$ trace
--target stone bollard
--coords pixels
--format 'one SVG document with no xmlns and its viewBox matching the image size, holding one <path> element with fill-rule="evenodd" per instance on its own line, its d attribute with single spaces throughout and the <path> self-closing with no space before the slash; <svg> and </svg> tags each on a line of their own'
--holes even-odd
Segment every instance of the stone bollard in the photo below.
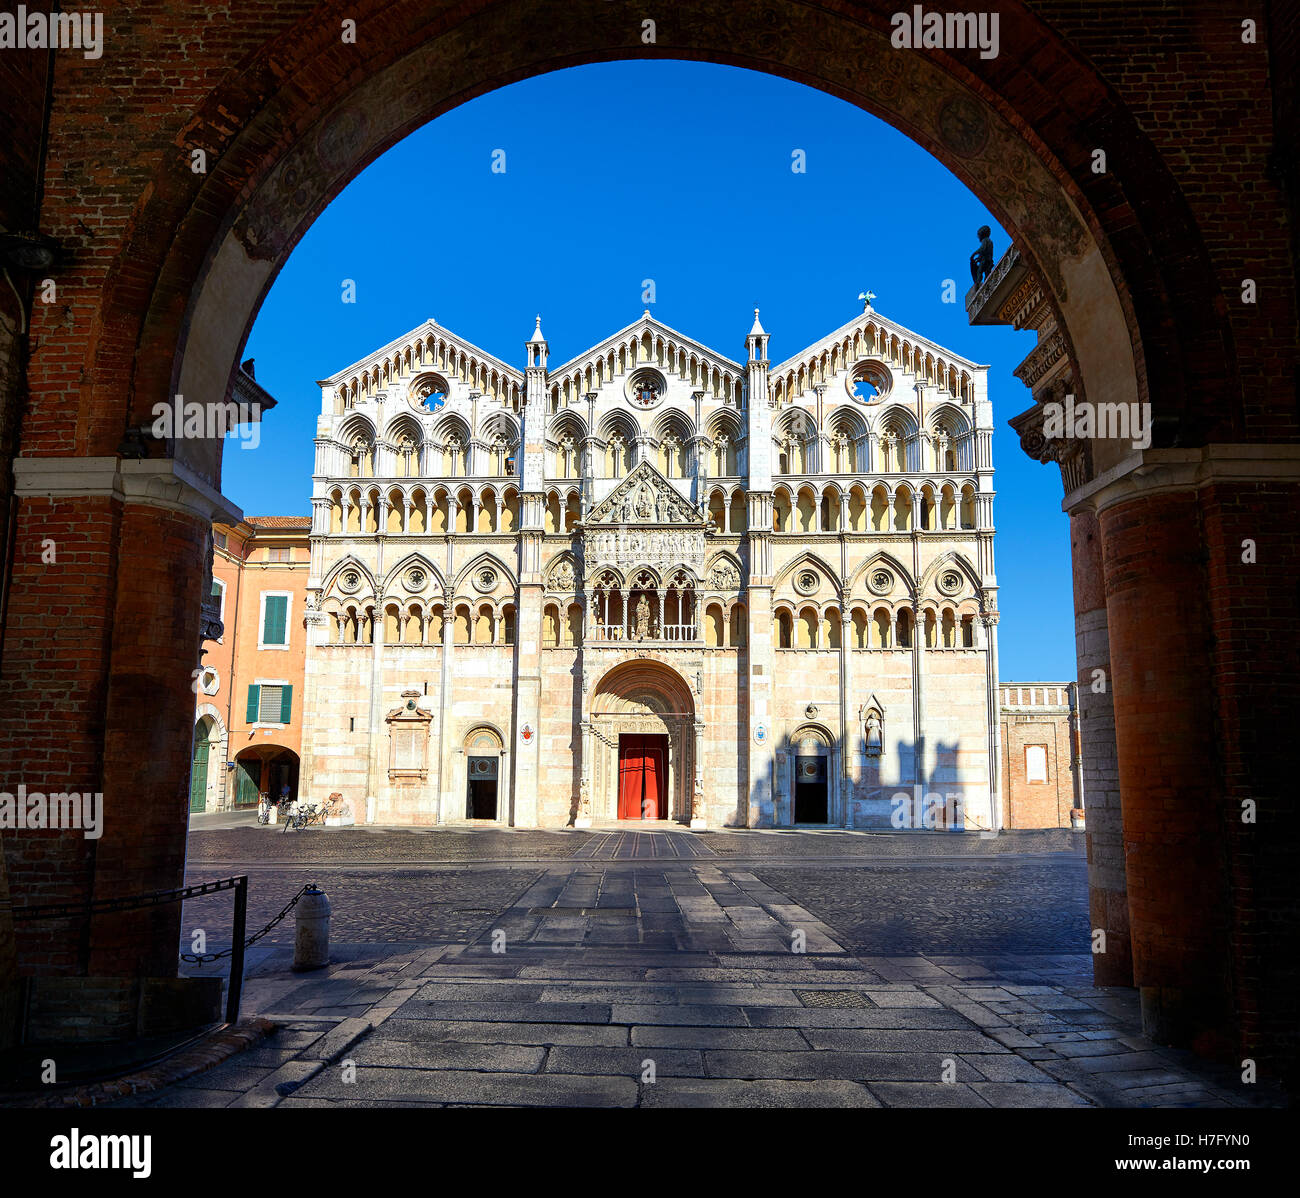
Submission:
<svg viewBox="0 0 1300 1198">
<path fill-rule="evenodd" d="M 331 907 L 327 895 L 314 885 L 310 885 L 299 901 L 295 909 L 295 944 L 292 970 L 303 971 L 321 968 L 329 964 L 329 931 Z"/>
</svg>

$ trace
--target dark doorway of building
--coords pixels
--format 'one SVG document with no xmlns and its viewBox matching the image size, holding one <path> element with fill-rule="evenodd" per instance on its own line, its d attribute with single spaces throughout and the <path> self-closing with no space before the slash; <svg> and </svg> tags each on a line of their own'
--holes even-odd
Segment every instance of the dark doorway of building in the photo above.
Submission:
<svg viewBox="0 0 1300 1198">
<path fill-rule="evenodd" d="M 667 819 L 667 789 L 666 768 L 668 739 L 666 735 L 621 734 L 619 738 L 619 786 L 618 819 Z"/>
<path fill-rule="evenodd" d="M 497 815 L 498 756 L 480 757 L 470 756 L 468 760 L 468 780 L 466 818 L 495 820 Z"/>
<path fill-rule="evenodd" d="M 238 808 L 257 807 L 262 767 L 261 761 L 254 757 L 237 759 L 236 768 L 236 782 L 234 800 L 234 806 Z"/>
<path fill-rule="evenodd" d="M 826 824 L 828 820 L 827 763 L 824 756 L 798 756 L 795 760 L 796 782 L 794 823 Z"/>
</svg>

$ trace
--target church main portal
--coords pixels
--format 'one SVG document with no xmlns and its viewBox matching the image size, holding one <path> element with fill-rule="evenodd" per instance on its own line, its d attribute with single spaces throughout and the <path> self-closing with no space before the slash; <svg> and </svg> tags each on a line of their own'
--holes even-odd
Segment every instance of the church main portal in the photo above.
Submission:
<svg viewBox="0 0 1300 1198">
<path fill-rule="evenodd" d="M 619 780 L 618 819 L 667 819 L 667 764 L 669 739 L 667 735 L 639 734 L 621 734 L 619 738 Z"/>
</svg>

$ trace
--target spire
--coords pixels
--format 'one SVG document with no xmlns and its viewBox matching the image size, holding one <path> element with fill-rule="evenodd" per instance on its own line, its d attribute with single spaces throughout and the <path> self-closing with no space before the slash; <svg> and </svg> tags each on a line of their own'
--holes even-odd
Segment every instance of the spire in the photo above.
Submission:
<svg viewBox="0 0 1300 1198">
<path fill-rule="evenodd" d="M 545 339 L 542 332 L 540 313 L 536 317 L 536 326 L 533 334 L 527 343 L 528 345 L 537 344 L 545 344 Z"/>
<path fill-rule="evenodd" d="M 766 336 L 765 332 L 759 320 L 759 307 L 754 308 L 754 322 L 749 334 L 749 336 Z"/>
</svg>

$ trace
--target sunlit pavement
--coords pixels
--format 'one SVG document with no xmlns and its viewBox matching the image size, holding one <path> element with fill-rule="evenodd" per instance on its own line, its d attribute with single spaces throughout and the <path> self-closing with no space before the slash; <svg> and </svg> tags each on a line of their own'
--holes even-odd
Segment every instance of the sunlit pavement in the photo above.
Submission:
<svg viewBox="0 0 1300 1198">
<path fill-rule="evenodd" d="M 591 1106 L 1246 1106 L 1268 1099 L 1182 1052 L 1159 1048 L 1142 1039 L 1135 991 L 1092 987 L 1082 840 L 1061 832 L 982 840 L 972 835 L 909 837 L 797 832 L 693 834 L 655 828 L 573 832 L 330 830 L 286 833 L 256 827 L 191 834 L 191 881 L 245 872 L 250 876 L 249 932 L 259 929 L 307 879 L 322 885 L 334 904 L 332 964 L 311 974 L 291 973 L 292 916 L 249 951 L 242 1014 L 267 1016 L 285 1026 L 264 1044 L 169 1089 L 117 1105 L 204 1106 L 578 1105 Z M 202 927 L 211 948 L 230 938 L 229 896 L 187 904 L 186 937 Z"/>
</svg>

